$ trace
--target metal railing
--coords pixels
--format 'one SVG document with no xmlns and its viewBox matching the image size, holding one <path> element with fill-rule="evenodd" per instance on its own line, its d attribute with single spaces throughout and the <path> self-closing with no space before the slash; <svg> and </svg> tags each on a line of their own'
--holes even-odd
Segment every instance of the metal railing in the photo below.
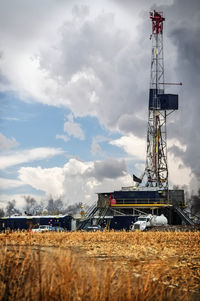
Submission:
<svg viewBox="0 0 200 301">
<path fill-rule="evenodd" d="M 174 207 L 176 211 L 181 218 L 183 221 L 184 219 L 184 222 L 188 225 L 195 225 L 194 221 L 190 219 L 188 215 L 181 209 L 177 207 Z"/>
<path fill-rule="evenodd" d="M 123 205 L 130 204 L 156 204 L 154 205 L 159 204 L 170 204 L 172 203 L 168 200 L 162 199 L 134 199 L 135 200 L 131 199 L 120 199 L 116 200 L 116 205 L 125 204 Z"/>
</svg>

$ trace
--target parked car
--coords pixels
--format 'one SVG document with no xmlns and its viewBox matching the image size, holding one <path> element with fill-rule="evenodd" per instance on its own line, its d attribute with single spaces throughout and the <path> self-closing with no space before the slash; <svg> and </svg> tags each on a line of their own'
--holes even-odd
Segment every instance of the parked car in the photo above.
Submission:
<svg viewBox="0 0 200 301">
<path fill-rule="evenodd" d="M 91 226 L 87 226 L 85 229 L 85 230 L 90 232 L 103 231 L 103 228 L 99 225 L 95 225 Z"/>
<path fill-rule="evenodd" d="M 53 228 L 52 231 L 60 232 L 64 232 L 66 230 L 62 227 L 58 226 L 53 226 L 55 227 L 51 227 Z"/>
<path fill-rule="evenodd" d="M 53 227 L 49 225 L 41 225 L 37 228 L 32 229 L 33 232 L 43 232 L 50 231 L 54 231 L 54 227 Z"/>
</svg>

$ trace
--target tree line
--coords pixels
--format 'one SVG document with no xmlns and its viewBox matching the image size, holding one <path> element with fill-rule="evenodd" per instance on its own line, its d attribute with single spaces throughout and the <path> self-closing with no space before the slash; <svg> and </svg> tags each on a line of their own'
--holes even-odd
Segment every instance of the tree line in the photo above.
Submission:
<svg viewBox="0 0 200 301">
<path fill-rule="evenodd" d="M 50 198 L 45 204 L 43 203 L 37 202 L 33 197 L 29 196 L 25 196 L 25 205 L 21 210 L 16 207 L 16 201 L 14 200 L 8 201 L 7 205 L 6 205 L 5 209 L 1 208 L 0 209 L 0 217 L 18 215 L 25 215 L 29 216 L 36 215 L 48 215 L 69 214 L 75 214 L 80 212 L 82 203 L 74 203 L 76 204 L 66 206 L 60 198 L 56 199 Z"/>
</svg>

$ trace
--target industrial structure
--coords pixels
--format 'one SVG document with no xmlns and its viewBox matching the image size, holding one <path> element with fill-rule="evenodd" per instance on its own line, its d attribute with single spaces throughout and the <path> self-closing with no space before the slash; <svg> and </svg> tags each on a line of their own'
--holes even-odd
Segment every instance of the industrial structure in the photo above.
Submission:
<svg viewBox="0 0 200 301">
<path fill-rule="evenodd" d="M 155 11 L 150 13 L 150 17 L 152 22 L 152 32 L 151 36 L 152 44 L 151 71 L 149 99 L 148 124 L 147 139 L 147 146 L 146 167 L 144 175 L 146 178 L 146 182 L 147 186 L 160 187 L 158 188 L 168 189 L 168 176 L 167 153 L 167 129 L 166 131 L 167 116 L 173 112 L 173 111 L 178 109 L 178 95 L 169 94 L 165 94 L 164 69 L 163 42 L 163 23 L 165 19 L 162 12 L 157 12 Z"/>
<path fill-rule="evenodd" d="M 180 224 L 183 222 L 187 224 L 193 224 L 193 221 L 185 214 L 183 210 L 185 206 L 184 195 L 184 190 L 169 190 L 168 183 L 167 146 L 167 116 L 178 109 L 178 95 L 170 94 L 165 94 L 165 85 L 182 85 L 182 83 L 165 83 L 164 76 L 163 34 L 163 24 L 165 19 L 162 12 L 150 11 L 150 17 L 152 24 L 152 32 L 150 38 L 152 42 L 151 69 L 148 112 L 147 146 L 146 159 L 146 166 L 141 179 L 133 175 L 133 179 L 136 183 L 136 187 L 124 187 L 119 191 L 115 191 L 102 193 L 98 193 L 98 200 L 97 205 L 89 209 L 85 217 L 78 227 L 83 230 L 89 223 L 106 225 L 110 228 L 119 229 L 119 228 L 130 229 L 132 223 L 137 219 L 140 214 L 163 214 L 167 217 L 169 224 Z"/>
</svg>

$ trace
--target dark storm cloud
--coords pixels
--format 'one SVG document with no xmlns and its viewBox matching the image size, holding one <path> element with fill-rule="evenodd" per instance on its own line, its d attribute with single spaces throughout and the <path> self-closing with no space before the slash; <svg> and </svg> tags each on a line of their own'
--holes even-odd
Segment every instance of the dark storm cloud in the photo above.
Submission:
<svg viewBox="0 0 200 301">
<path fill-rule="evenodd" d="M 146 121 L 140 119 L 135 116 L 133 115 L 135 114 L 125 114 L 121 116 L 118 121 L 118 126 L 121 132 L 125 134 L 128 134 L 137 133 L 137 136 L 142 137 L 144 137 L 146 133 Z"/>
<path fill-rule="evenodd" d="M 200 87 L 200 45 L 199 41 L 200 33 L 200 0 L 194 0 L 190 1 L 186 0 L 162 1 L 140 1 L 140 6 L 137 1 L 127 0 L 123 1 L 117 0 L 112 0 L 115 4 L 119 5 L 128 12 L 132 13 L 135 9 L 138 10 L 143 18 L 143 22 L 138 29 L 142 37 L 147 31 L 147 25 L 149 29 L 149 21 L 143 17 L 150 10 L 155 9 L 163 12 L 166 19 L 164 23 L 164 46 L 166 81 L 173 82 L 183 82 L 181 89 L 178 87 L 172 88 L 166 86 L 166 93 L 179 93 L 179 111 L 169 118 L 176 121 L 168 125 L 168 138 L 177 138 L 182 144 L 186 146 L 186 151 L 174 147 L 169 150 L 182 159 L 185 165 L 191 168 L 195 175 L 200 179 L 200 117 L 199 119 L 200 109 L 199 91 Z"/>
<path fill-rule="evenodd" d="M 196 176 L 200 179 L 200 117 L 199 119 L 200 109 L 199 93 L 200 85 L 200 45 L 199 41 L 200 31 L 200 2 L 197 0 L 190 1 L 184 0 L 176 0 L 172 6 L 166 9 L 166 14 L 168 15 L 170 27 L 168 35 L 176 47 L 176 64 L 175 69 L 177 74 L 177 78 L 183 82 L 182 92 L 180 90 L 180 105 L 179 120 L 173 126 L 173 128 L 170 127 L 170 134 L 179 139 L 187 147 L 185 152 L 181 152 L 180 156 L 186 165 L 190 167 Z"/>
<path fill-rule="evenodd" d="M 98 161 L 94 162 L 94 166 L 91 172 L 90 170 L 87 174 L 88 177 L 94 177 L 98 180 L 101 181 L 106 178 L 109 179 L 115 179 L 119 177 L 124 176 L 127 171 L 126 164 L 124 160 L 117 160 L 110 158 L 109 158 L 102 161 Z"/>
<path fill-rule="evenodd" d="M 167 4 L 173 2 L 170 0 L 139 0 L 141 1 L 133 0 L 122 0 L 124 1 L 118 0 L 110 0 L 114 3 L 121 6 L 122 8 L 126 9 L 132 13 L 132 10 L 141 10 L 141 8 L 147 9 L 148 10 L 150 6 L 154 5 L 155 3 L 164 4 L 164 3 Z"/>
</svg>

